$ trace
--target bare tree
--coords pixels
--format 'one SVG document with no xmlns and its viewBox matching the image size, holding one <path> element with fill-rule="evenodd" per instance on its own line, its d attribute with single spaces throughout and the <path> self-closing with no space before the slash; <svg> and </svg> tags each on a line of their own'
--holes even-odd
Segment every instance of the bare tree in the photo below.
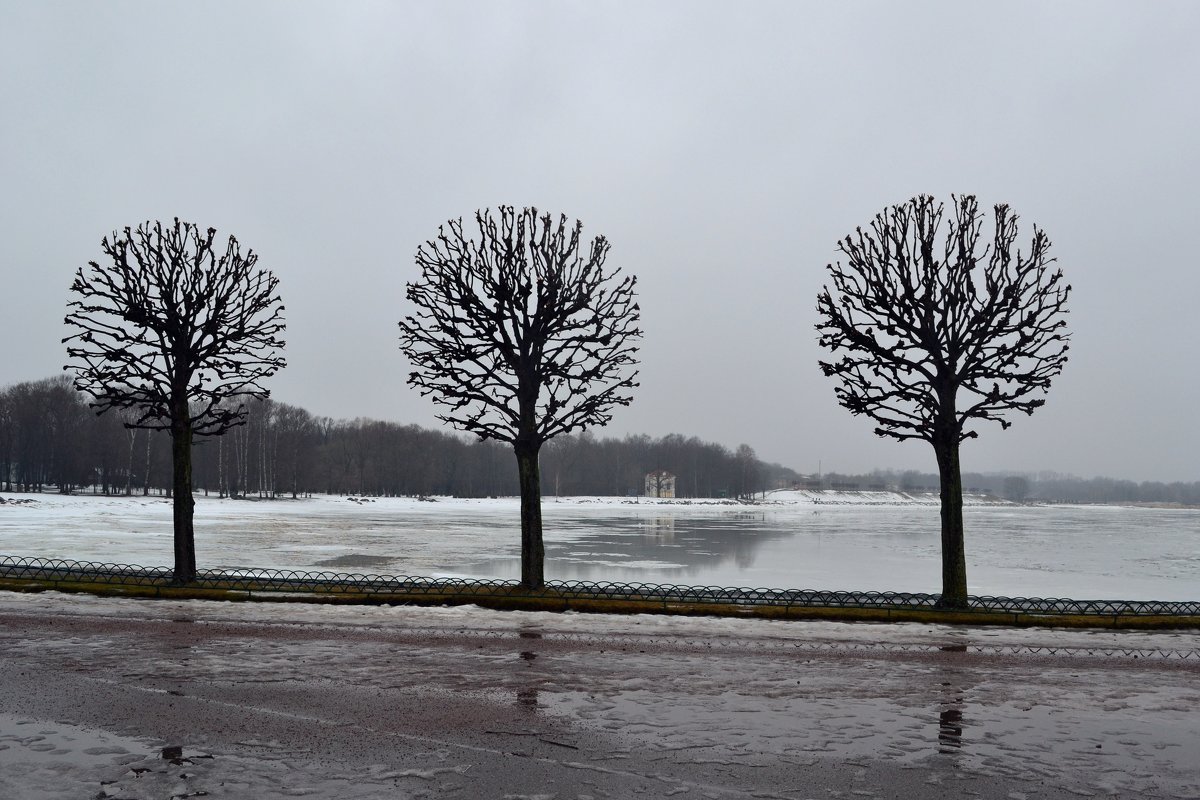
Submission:
<svg viewBox="0 0 1200 800">
<path fill-rule="evenodd" d="M 104 265 L 94 261 L 78 270 L 70 290 L 78 297 L 69 304 L 65 322 L 78 331 L 64 340 L 77 389 L 90 395 L 99 414 L 113 408 L 135 410 L 126 427 L 168 431 L 172 439 L 175 581 L 188 582 L 196 576 L 191 465 L 193 437 L 221 434 L 246 420 L 246 398 L 265 398 L 269 393 L 259 383 L 286 365 L 281 353 L 284 325 L 276 278 L 269 271 L 256 268 L 257 254 L 248 249 L 243 255 L 237 239 L 230 235 L 223 253 L 214 250 L 215 229 L 202 230 L 177 218 L 172 225 L 148 222 L 103 238 Z"/>
<path fill-rule="evenodd" d="M 9 386 L 0 391 L 0 491 L 12 491 L 12 475 L 15 458 L 15 445 L 17 434 L 15 419 L 15 405 L 13 395 L 13 391 Z"/>
<path fill-rule="evenodd" d="M 824 374 L 839 378 L 838 401 L 855 415 L 864 414 L 877 421 L 876 434 L 900 440 L 921 439 L 933 444 L 940 473 L 943 579 L 942 606 L 964 608 L 967 600 L 959 445 L 977 434 L 974 424 L 991 420 L 1006 428 L 1011 424 L 1003 415 L 1015 411 L 1030 414 L 1046 402 L 1042 396 L 1066 363 L 1069 337 L 1063 318 L 1070 289 L 1049 255 L 1050 239 L 1035 225 L 1027 252 L 1017 248 L 1017 216 L 1005 205 L 995 205 L 990 240 L 982 237 L 984 217 L 974 196 L 955 197 L 944 241 L 937 242 L 945 208 L 926 195 L 881 211 L 866 230 L 859 228 L 837 246 L 848 261 L 829 265 L 833 285 L 818 296 L 820 342 L 837 360 L 819 362 Z"/>
<path fill-rule="evenodd" d="M 760 489 L 762 482 L 762 475 L 761 464 L 753 448 L 743 443 L 738 446 L 734 455 L 737 466 L 737 495 L 739 499 L 752 499 L 755 493 Z"/>
<path fill-rule="evenodd" d="M 1003 483 L 1004 498 L 1016 503 L 1024 503 L 1028 499 L 1030 492 L 1030 480 L 1024 476 L 1009 476 L 1004 478 Z"/>
<path fill-rule="evenodd" d="M 19 383 L 0 393 L 0 456 L 3 460 L 0 487 L 16 484 L 20 490 L 41 492 L 48 485 L 54 485 L 60 493 L 70 493 L 74 488 L 94 483 L 98 475 L 99 459 L 92 461 L 98 432 L 87 427 L 87 409 L 65 376 Z"/>
<path fill-rule="evenodd" d="M 639 307 L 635 301 L 636 278 L 604 269 L 610 243 L 598 235 L 582 253 L 582 223 L 568 224 L 565 215 L 557 221 L 531 207 L 518 211 L 508 206 L 500 208 L 497 220 L 489 210 L 477 212 L 478 242 L 468 237 L 460 217 L 439 228 L 438 236 L 419 247 L 415 259 L 422 272 L 420 279 L 407 285 L 407 296 L 418 312 L 401 321 L 401 349 L 414 365 L 407 382 L 450 410 L 438 418 L 460 429 L 513 445 L 519 469 L 522 528 L 522 586 L 535 589 L 544 583 L 539 452 L 543 443 L 556 436 L 608 422 L 614 406 L 630 404 L 636 376 Z"/>
</svg>

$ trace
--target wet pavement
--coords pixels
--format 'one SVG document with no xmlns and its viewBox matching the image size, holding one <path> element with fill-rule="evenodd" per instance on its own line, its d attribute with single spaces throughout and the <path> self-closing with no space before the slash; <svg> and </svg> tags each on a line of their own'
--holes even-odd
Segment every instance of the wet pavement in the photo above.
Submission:
<svg viewBox="0 0 1200 800">
<path fill-rule="evenodd" d="M 1200 797 L 1200 654 L 1195 633 L 955 629 L 931 626 L 506 613 L 467 608 L 421 609 L 146 601 L 0 593 L 0 798 L 391 798 L 428 797 L 562 798 L 641 797 L 921 798 Z"/>
</svg>

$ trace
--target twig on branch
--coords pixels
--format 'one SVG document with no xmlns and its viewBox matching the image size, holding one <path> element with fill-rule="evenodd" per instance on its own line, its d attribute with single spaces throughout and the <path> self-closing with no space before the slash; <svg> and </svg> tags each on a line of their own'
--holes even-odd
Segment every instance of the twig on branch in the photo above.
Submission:
<svg viewBox="0 0 1200 800">
<path fill-rule="evenodd" d="M 1031 413 L 1046 402 L 1042 396 L 1068 360 L 1069 338 L 1063 318 L 1070 289 L 1049 255 L 1050 239 L 1036 226 L 1026 252 L 1017 248 L 1017 218 L 1005 204 L 994 207 L 994 230 L 989 242 L 982 241 L 983 216 L 973 196 L 955 197 L 944 241 L 937 242 L 944 223 L 944 207 L 926 195 L 880 212 L 867 230 L 860 228 L 838 244 L 847 261 L 829 265 L 833 285 L 818 296 L 820 344 L 839 358 L 819 362 L 824 374 L 841 379 L 836 391 L 839 402 L 853 413 L 872 416 L 882 437 L 931 440 L 944 435 L 959 441 L 978 435 L 970 423 L 987 420 L 1009 427 L 1006 412 Z"/>
<path fill-rule="evenodd" d="M 489 210 L 476 213 L 477 241 L 465 233 L 462 219 L 450 221 L 416 252 L 421 279 L 407 285 L 407 297 L 418 310 L 401 322 L 401 348 L 414 366 L 407 382 L 448 409 L 439 419 L 484 438 L 514 443 L 520 436 L 536 446 L 555 436 L 608 422 L 613 407 L 629 405 L 636 378 L 639 310 L 634 297 L 636 278 L 604 269 L 609 243 L 601 236 L 582 248 L 582 223 L 568 224 L 565 215 L 557 221 L 531 207 L 520 211 L 501 206 L 498 220 Z"/>
<path fill-rule="evenodd" d="M 126 427 L 169 429 L 174 421 L 184 424 L 196 435 L 217 435 L 245 421 L 245 398 L 265 398 L 269 393 L 260 383 L 286 365 L 282 356 L 284 323 L 276 279 L 269 271 L 256 269 L 257 256 L 252 250 L 243 254 L 236 238 L 230 236 L 222 254 L 214 250 L 215 229 L 204 230 L 176 218 L 168 227 L 157 221 L 114 233 L 102 241 L 106 262 L 91 262 L 77 271 L 71 289 L 75 296 L 64 322 L 77 330 L 65 339 L 77 388 L 93 397 L 91 405 L 101 413 L 113 408 L 135 411 Z M 177 420 L 181 401 L 186 404 L 186 420 Z"/>
</svg>

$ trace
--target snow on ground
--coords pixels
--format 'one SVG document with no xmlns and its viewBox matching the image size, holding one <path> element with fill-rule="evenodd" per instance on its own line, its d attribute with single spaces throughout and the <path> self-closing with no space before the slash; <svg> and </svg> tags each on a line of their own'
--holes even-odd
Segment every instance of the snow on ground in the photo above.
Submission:
<svg viewBox="0 0 1200 800">
<path fill-rule="evenodd" d="M 659 500 L 644 498 L 545 498 L 543 507 L 549 579 L 844 590 L 938 591 L 940 587 L 939 509 L 934 498 L 890 493 L 775 492 L 755 504 L 721 500 Z M 516 577 L 519 572 L 519 505 L 516 498 L 472 499 L 367 498 L 323 496 L 299 500 L 233 500 L 199 496 L 196 509 L 196 546 L 201 567 L 254 567 L 420 576 Z M 969 589 L 973 594 L 1108 599 L 1200 600 L 1200 510 L 1091 506 L 1018 506 L 981 500 L 965 509 Z M 0 554 L 169 566 L 171 558 L 171 502 L 166 498 L 5 494 L 0 509 Z"/>
<path fill-rule="evenodd" d="M 0 796 L 31 800 L 74 797 L 185 798 L 630 797 L 934 798 L 968 796 L 1013 800 L 1072 797 L 1200 798 L 1200 653 L 1192 633 L 977 629 L 930 626 L 499 612 L 467 607 L 424 609 L 153 601 L 0 592 Z"/>
</svg>

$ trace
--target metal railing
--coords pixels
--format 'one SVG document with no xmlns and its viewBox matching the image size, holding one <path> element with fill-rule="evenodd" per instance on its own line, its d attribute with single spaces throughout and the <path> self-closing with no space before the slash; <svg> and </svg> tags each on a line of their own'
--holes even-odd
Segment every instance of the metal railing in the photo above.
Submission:
<svg viewBox="0 0 1200 800">
<path fill-rule="evenodd" d="M 380 601 L 414 599 L 506 597 L 524 599 L 589 600 L 783 608 L 818 608 L 898 610 L 937 610 L 940 595 L 927 593 L 860 591 L 801 590 L 613 582 L 547 581 L 544 588 L 529 591 L 512 580 L 375 575 L 328 571 L 307 571 L 249 568 L 200 569 L 189 588 L 266 593 L 312 593 L 374 597 Z M 0 556 L 0 579 L 49 584 L 98 584 L 116 587 L 175 587 L 171 568 L 109 563 Z M 1200 601 L 1094 600 L 980 596 L 968 598 L 968 611 L 1022 614 L 1112 617 L 1200 617 Z"/>
</svg>

